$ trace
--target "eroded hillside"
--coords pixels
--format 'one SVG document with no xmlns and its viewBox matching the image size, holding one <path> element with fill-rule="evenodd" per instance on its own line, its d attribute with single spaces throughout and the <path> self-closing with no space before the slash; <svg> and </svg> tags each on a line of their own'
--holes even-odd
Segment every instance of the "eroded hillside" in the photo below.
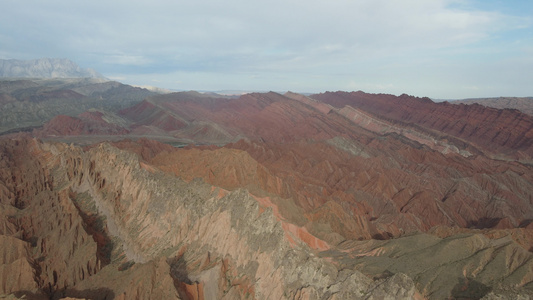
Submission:
<svg viewBox="0 0 533 300">
<path fill-rule="evenodd" d="M 5 136 L 2 140 L 2 237 L 12 245 L 4 248 L 2 294 L 42 298 L 60 297 L 139 299 L 361 299 L 464 298 L 511 299 L 532 294 L 532 268 L 533 172 L 531 168 L 532 118 L 517 111 L 437 103 L 425 98 L 336 92 L 307 97 L 299 94 L 256 93 L 234 98 L 190 92 L 155 96 L 122 110 L 91 109 L 74 117 L 58 116 L 39 129 L 30 134 Z M 21 269 L 19 280 L 5 275 L 13 269 Z M 91 143 L 96 140 L 113 138 L 114 142 Z M 85 147 L 56 141 L 77 142 Z"/>
<path fill-rule="evenodd" d="M 284 223 L 270 206 L 266 205 L 245 189 L 231 191 L 197 180 L 188 182 L 160 171 L 132 153 L 103 143 L 87 150 L 63 144 L 44 144 L 32 139 L 2 140 L 3 169 L 2 176 L 2 239 L 10 241 L 11 247 L 2 247 L 3 270 L 20 270 L 20 277 L 2 285 L 2 294 L 40 298 L 80 297 L 98 299 L 109 297 L 121 299 L 195 299 L 200 298 L 215 299 L 257 298 L 261 299 L 346 298 L 386 295 L 395 295 L 408 299 L 418 294 L 411 279 L 402 275 L 394 276 L 384 281 L 374 281 L 356 270 L 339 270 L 334 263 L 320 257 L 297 234 L 284 230 Z"/>
<path fill-rule="evenodd" d="M 116 82 L 101 79 L 83 78 L 74 78 L 70 79 L 0 79 L 0 135 L 9 132 L 28 131 L 38 128 L 58 115 L 67 115 L 73 118 L 89 109 L 103 110 L 108 114 L 142 101 L 146 97 L 156 94 L 147 90 L 126 85 Z M 53 131 L 48 134 L 55 135 Z M 94 134 L 96 132 L 88 132 Z"/>
</svg>

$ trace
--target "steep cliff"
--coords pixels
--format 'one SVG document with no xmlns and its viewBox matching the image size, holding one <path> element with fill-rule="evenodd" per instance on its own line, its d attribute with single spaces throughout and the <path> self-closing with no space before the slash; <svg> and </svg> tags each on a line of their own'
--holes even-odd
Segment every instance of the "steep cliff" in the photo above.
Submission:
<svg viewBox="0 0 533 300">
<path fill-rule="evenodd" d="M 12 257 L 4 261 L 4 271 L 2 277 L 15 280 L 8 271 L 15 261 L 20 265 L 20 276 L 17 283 L 13 285 L 3 282 L 4 288 L 2 293 L 28 293 L 38 295 L 53 295 L 56 290 L 72 286 L 101 269 L 101 260 L 96 256 L 97 244 L 87 232 L 82 216 L 70 198 L 68 190 L 57 188 L 48 164 L 56 158 L 50 153 L 42 150 L 35 140 L 25 139 L 1 140 L 2 169 L 0 181 L 2 188 L 0 200 L 3 208 L 3 239 L 12 241 Z M 3 247 L 4 252 L 10 250 Z M 14 247 L 19 247 L 16 253 Z M 2 244 L 9 247 L 11 244 Z"/>
<path fill-rule="evenodd" d="M 120 299 L 175 298 L 189 299 L 286 298 L 292 299 L 365 297 L 373 293 L 374 286 L 371 279 L 354 270 L 340 272 L 332 263 L 320 258 L 298 236 L 284 230 L 284 226 L 271 207 L 265 206 L 246 190 L 228 191 L 197 180 L 187 182 L 159 171 L 143 162 L 134 153 L 120 150 L 108 144 L 101 144 L 86 150 L 63 144 L 42 144 L 34 139 L 2 140 L 2 155 L 9 168 L 2 175 L 3 191 L 2 204 L 11 210 L 3 224 L 12 230 L 4 232 L 4 238 L 16 239 L 15 250 L 3 249 L 7 253 L 16 252 L 3 260 L 4 269 L 10 270 L 13 261 L 29 262 L 21 276 L 28 276 L 33 272 L 33 282 L 9 286 L 3 292 L 40 298 L 77 297 L 101 299 L 112 297 Z M 384 293 L 391 295 L 398 294 L 409 300 L 417 293 L 412 280 L 406 279 L 399 290 L 392 285 Z M 19 249 L 29 249 L 24 256 Z M 23 172 L 27 176 L 18 177 L 19 172 Z"/>
<path fill-rule="evenodd" d="M 363 110 L 385 119 L 402 123 L 406 126 L 413 125 L 438 131 L 451 136 L 468 141 L 488 154 L 497 155 L 502 154 L 513 158 L 530 160 L 533 155 L 533 117 L 515 110 L 503 110 L 486 107 L 477 104 L 469 105 L 461 104 L 457 105 L 446 102 L 436 103 L 427 98 L 419 98 L 406 95 L 397 96 L 378 94 L 370 94 L 360 92 L 329 92 L 310 96 L 313 98 L 338 108 L 349 106 Z"/>
</svg>

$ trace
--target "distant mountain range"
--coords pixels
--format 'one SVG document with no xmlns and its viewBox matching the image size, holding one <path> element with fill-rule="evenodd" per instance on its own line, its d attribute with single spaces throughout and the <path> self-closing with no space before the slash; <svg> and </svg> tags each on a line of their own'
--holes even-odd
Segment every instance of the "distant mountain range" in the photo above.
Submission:
<svg viewBox="0 0 533 300">
<path fill-rule="evenodd" d="M 89 109 L 101 109 L 112 112 L 127 108 L 138 103 L 147 97 L 157 94 L 142 88 L 125 85 L 118 82 L 94 78 L 0 78 L 0 133 L 8 132 L 12 130 L 19 131 L 36 126 L 40 126 L 58 115 L 64 115 L 75 116 Z"/>
<path fill-rule="evenodd" d="M 136 87 L 93 79 L 11 79 L 0 80 L 0 194 L 0 294 L 33 299 L 85 298 L 92 299 L 448 299 L 532 299 L 533 284 L 533 117 L 513 109 L 500 110 L 479 105 L 436 103 L 427 98 L 340 91 L 309 95 L 271 92 L 229 96 L 194 91 L 160 94 Z"/>
<path fill-rule="evenodd" d="M 0 77 L 31 78 L 99 78 L 104 79 L 105 77 L 92 69 L 86 69 L 82 68 L 72 61 L 68 59 L 52 58 L 41 58 L 32 60 L 0 59 Z"/>
<path fill-rule="evenodd" d="M 101 78 L 86 78 L 98 73 L 84 70 L 67 59 L 45 59 L 30 61 L 1 61 L 0 77 L 0 294 L 10 299 L 430 299 L 533 299 L 533 116 L 519 111 L 530 107 L 531 98 L 474 99 L 483 105 L 443 101 L 437 103 L 428 98 L 338 91 L 316 94 L 228 91 L 218 92 L 174 92 L 153 87 L 135 87 Z"/>
<path fill-rule="evenodd" d="M 10 299 L 319 299 L 531 299 L 533 288 L 533 117 L 514 109 L 498 109 L 475 104 L 436 103 L 428 98 L 337 91 L 308 95 L 276 92 L 227 95 L 191 91 L 161 94 L 146 89 L 94 78 L 0 78 L 0 293 Z"/>
<path fill-rule="evenodd" d="M 453 101 L 453 104 L 460 104 L 458 103 L 467 104 L 473 104 L 475 103 L 489 107 L 501 109 L 516 109 L 533 116 L 533 97 L 497 97 L 495 98 L 480 98 L 468 99 Z"/>
</svg>

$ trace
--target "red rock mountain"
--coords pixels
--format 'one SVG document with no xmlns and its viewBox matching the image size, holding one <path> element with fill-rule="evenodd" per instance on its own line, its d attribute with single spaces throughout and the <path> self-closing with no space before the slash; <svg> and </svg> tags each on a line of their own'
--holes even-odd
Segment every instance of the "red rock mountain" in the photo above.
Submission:
<svg viewBox="0 0 533 300">
<path fill-rule="evenodd" d="M 53 134 L 68 140 L 68 135 L 115 135 L 131 139 L 84 147 L 22 137 L 2 140 L 2 172 L 3 238 L 13 242 L 3 263 L 6 270 L 21 269 L 21 278 L 0 292 L 17 296 L 98 298 L 93 293 L 124 299 L 132 298 L 231 299 L 381 299 L 506 297 L 510 299 L 533 294 L 533 236 L 531 229 L 533 217 L 532 118 L 515 110 L 501 110 L 474 105 L 454 105 L 417 97 L 338 92 L 307 96 L 296 94 L 256 93 L 234 98 L 188 92 L 154 96 L 115 114 L 93 110 L 73 117 L 59 117 L 33 133 L 47 139 Z M 152 139 L 192 144 L 179 149 Z"/>
<path fill-rule="evenodd" d="M 455 100 L 451 102 L 454 104 L 461 104 L 459 103 L 468 104 L 472 104 L 476 103 L 484 106 L 496 108 L 501 109 L 517 109 L 526 114 L 533 115 L 533 97 L 499 97 L 495 98 L 476 98 L 460 100 Z"/>
<path fill-rule="evenodd" d="M 485 152 L 496 155 L 503 154 L 518 158 L 532 159 L 533 151 L 533 117 L 514 110 L 503 110 L 491 108 L 475 104 L 471 105 L 455 105 L 447 102 L 433 103 L 429 98 L 416 98 L 404 94 L 398 97 L 391 95 L 376 95 L 359 92 L 337 92 L 312 95 L 313 98 L 338 108 L 349 106 L 358 108 L 394 122 L 400 122 L 405 126 L 416 126 L 437 131 L 437 138 L 444 134 L 467 141 Z"/>
<path fill-rule="evenodd" d="M 34 136 L 67 136 L 90 135 L 125 135 L 129 133 L 129 130 L 117 124 L 106 121 L 103 113 L 98 111 L 93 111 L 91 112 L 85 112 L 75 117 L 60 115 L 55 117 L 44 125 L 42 129 L 34 130 Z"/>
</svg>

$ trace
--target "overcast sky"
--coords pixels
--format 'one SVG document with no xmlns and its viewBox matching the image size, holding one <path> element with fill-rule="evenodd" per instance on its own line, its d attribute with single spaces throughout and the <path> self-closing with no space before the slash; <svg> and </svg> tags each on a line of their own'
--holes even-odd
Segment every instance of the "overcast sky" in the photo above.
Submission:
<svg viewBox="0 0 533 300">
<path fill-rule="evenodd" d="M 0 59 L 32 59 L 44 57 L 69 58 L 85 68 L 92 68 L 108 77 L 125 83 L 188 90 L 243 90 L 313 92 L 340 90 L 361 90 L 374 93 L 407 94 L 447 99 L 494 96 L 533 96 L 533 0 L 346 0 L 199 0 L 195 1 L 161 0 L 139 1 L 131 0 L 83 1 L 61 0 L 0 0 L 2 8 L 0 20 Z"/>
</svg>

